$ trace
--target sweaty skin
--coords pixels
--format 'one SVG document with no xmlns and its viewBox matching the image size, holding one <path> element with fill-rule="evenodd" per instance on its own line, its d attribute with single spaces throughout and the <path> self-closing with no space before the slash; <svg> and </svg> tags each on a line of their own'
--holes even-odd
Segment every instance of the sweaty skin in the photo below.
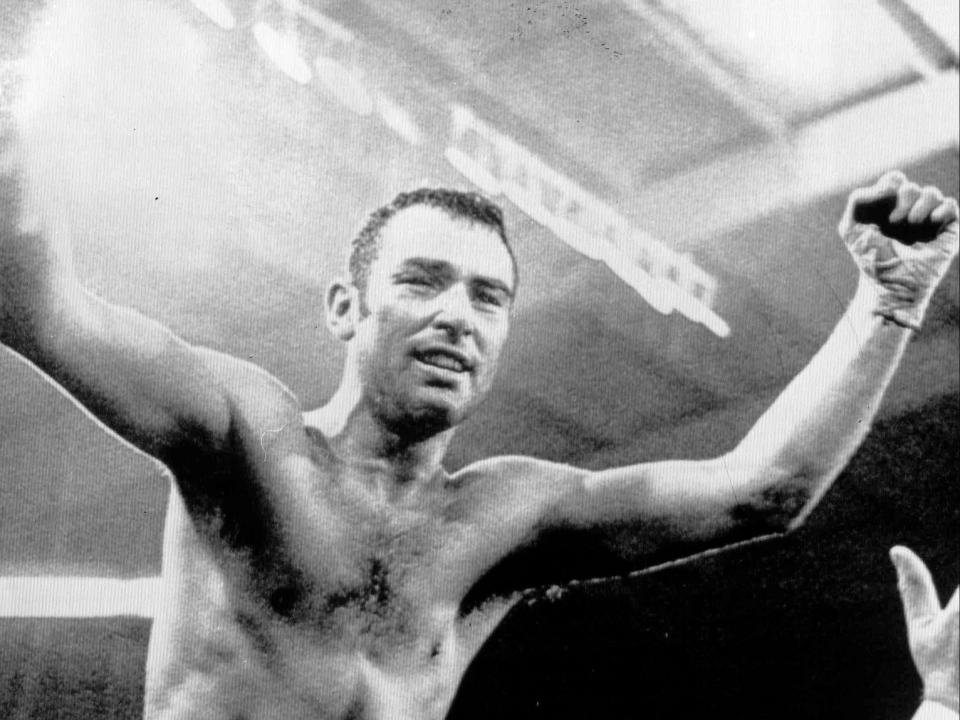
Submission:
<svg viewBox="0 0 960 720">
<path fill-rule="evenodd" d="M 161 610 L 154 623 L 148 659 L 146 716 L 152 720 L 179 718 L 314 718 L 443 719 L 464 672 L 484 640 L 520 596 L 519 588 L 500 588 L 467 596 L 484 574 L 532 533 L 536 506 L 515 493 L 533 482 L 530 460 L 504 458 L 475 465 L 450 477 L 437 462 L 453 427 L 486 390 L 505 332 L 513 267 L 497 235 L 429 208 L 412 208 L 390 226 L 369 283 L 363 318 L 351 291 L 339 286 L 331 291 L 334 331 L 366 338 L 368 352 L 350 353 L 340 390 L 325 408 L 303 415 L 294 398 L 274 380 L 259 374 L 233 397 L 227 454 L 217 453 L 211 482 L 209 463 L 192 461 L 176 468 L 177 490 L 171 494 L 165 532 Z M 371 428 L 394 423 L 398 411 L 413 425 L 441 425 L 445 430 L 413 443 Z M 450 294 L 437 313 L 433 283 Z M 352 317 L 345 332 L 340 324 L 344 302 Z M 577 471 L 542 463 L 537 468 L 573 474 Z M 235 492 L 235 488 L 255 488 L 251 498 Z M 450 371 L 467 361 L 471 372 Z M 386 440 L 389 449 L 371 449 Z"/>
<path fill-rule="evenodd" d="M 242 360 L 184 342 L 159 323 L 95 297 L 82 288 L 73 267 L 68 229 L 52 222 L 18 170 L 29 149 L 0 124 L 0 259 L 0 342 L 51 379 L 109 432 L 159 462 L 173 478 L 164 538 L 161 597 L 149 647 L 145 705 L 147 720 L 432 720 L 444 717 L 466 668 L 492 630 L 528 588 L 636 570 L 712 547 L 793 529 L 808 515 L 865 437 L 894 371 L 934 289 L 957 253 L 956 203 L 895 173 L 853 194 L 840 231 L 861 271 L 856 295 L 828 340 L 736 447 L 714 459 L 647 463 L 593 472 L 524 457 L 494 457 L 448 476 L 441 462 L 455 430 L 488 394 L 509 329 L 516 278 L 512 258 L 493 229 L 423 204 L 402 210 L 386 224 L 365 290 L 344 279 L 333 284 L 325 297 L 328 327 L 348 347 L 340 384 L 327 406 L 307 414 L 281 382 Z M 890 236 L 856 217 L 856 210 L 892 204 Z M 908 247 L 892 237 L 903 226 L 920 239 Z"/>
<path fill-rule="evenodd" d="M 150 720 L 443 719 L 464 672 L 495 626 L 530 587 L 638 569 L 714 546 L 793 528 L 806 516 L 863 437 L 906 343 L 907 330 L 877 315 L 876 290 L 864 279 L 852 304 L 824 346 L 734 450 L 713 460 L 651 463 L 593 472 L 524 457 L 491 458 L 448 476 L 440 462 L 455 429 L 486 393 L 508 332 L 514 280 L 512 261 L 495 232 L 431 207 L 415 207 L 400 212 L 385 229 L 363 302 L 350 283 L 334 283 L 327 296 L 328 325 L 349 346 L 341 383 L 328 405 L 308 414 L 278 381 L 246 362 L 184 343 L 154 321 L 100 301 L 78 288 L 62 243 L 29 222 L 7 228 L 0 252 L 4 317 L 0 339 L 37 365 L 115 434 L 163 463 L 174 477 L 163 544 L 162 596 L 150 639 L 144 716 Z M 22 310 L 31 297 L 43 299 L 32 313 Z"/>
<path fill-rule="evenodd" d="M 520 593 L 476 597 L 468 608 L 464 597 L 488 568 L 521 542 L 530 529 L 522 514 L 504 516 L 519 498 L 505 498 L 523 463 L 505 461 L 465 470 L 451 477 L 441 471 L 413 497 L 390 503 L 363 489 L 365 481 L 334 455 L 327 439 L 304 425 L 291 425 L 254 460 L 266 484 L 286 487 L 284 507 L 275 512 L 269 545 L 226 541 L 223 528 L 206 517 L 192 518 L 179 493 L 172 492 L 165 530 L 161 611 L 154 621 L 148 658 L 146 716 L 153 719 L 192 718 L 331 718 L 443 719 L 469 661 Z M 255 434 L 241 440 L 258 446 Z"/>
</svg>

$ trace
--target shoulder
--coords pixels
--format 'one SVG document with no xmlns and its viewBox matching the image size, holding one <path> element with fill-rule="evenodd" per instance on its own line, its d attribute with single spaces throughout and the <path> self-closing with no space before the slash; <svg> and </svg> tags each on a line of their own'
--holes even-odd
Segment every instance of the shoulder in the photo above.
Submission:
<svg viewBox="0 0 960 720">
<path fill-rule="evenodd" d="M 510 455 L 487 458 L 470 464 L 459 470 L 451 476 L 451 482 L 458 487 L 465 489 L 478 484 L 490 487 L 508 487 L 516 484 L 561 483 L 582 478 L 588 475 L 586 471 L 569 465 L 521 455 Z"/>
<path fill-rule="evenodd" d="M 230 355 L 205 348 L 196 348 L 197 354 L 216 382 L 228 404 L 232 422 L 263 429 L 285 425 L 302 425 L 302 411 L 298 399 L 280 380 L 259 366 Z"/>
<path fill-rule="evenodd" d="M 298 400 L 277 378 L 254 364 L 214 350 L 195 346 L 190 349 L 197 363 L 192 381 L 193 387 L 189 393 L 194 410 L 189 416 L 177 418 L 173 430 L 177 441 L 161 459 L 174 473 L 181 485 L 206 478 L 216 469 L 237 471 L 241 468 L 250 468 L 251 454 L 262 458 L 269 445 L 280 453 L 283 449 L 298 450 L 307 443 L 303 431 L 303 419 Z M 282 437 L 286 442 L 277 442 Z"/>
<path fill-rule="evenodd" d="M 451 487 L 460 499 L 477 510 L 510 514 L 516 512 L 523 515 L 540 512 L 547 506 L 582 484 L 589 472 L 569 465 L 526 456 L 517 455 L 488 458 L 468 465 L 453 474 L 450 479 Z"/>
</svg>

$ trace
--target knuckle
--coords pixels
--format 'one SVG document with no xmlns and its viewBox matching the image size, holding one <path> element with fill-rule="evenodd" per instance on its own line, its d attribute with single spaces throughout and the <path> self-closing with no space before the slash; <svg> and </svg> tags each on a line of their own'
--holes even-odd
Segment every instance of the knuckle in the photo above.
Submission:
<svg viewBox="0 0 960 720">
<path fill-rule="evenodd" d="M 899 185 L 907 180 L 906 176 L 902 171 L 894 170 L 886 173 L 879 178 L 877 185 Z"/>
<path fill-rule="evenodd" d="M 897 193 L 902 197 L 908 198 L 913 197 L 919 197 L 921 193 L 921 190 L 919 185 L 913 182 L 907 181 L 900 185 Z"/>
</svg>

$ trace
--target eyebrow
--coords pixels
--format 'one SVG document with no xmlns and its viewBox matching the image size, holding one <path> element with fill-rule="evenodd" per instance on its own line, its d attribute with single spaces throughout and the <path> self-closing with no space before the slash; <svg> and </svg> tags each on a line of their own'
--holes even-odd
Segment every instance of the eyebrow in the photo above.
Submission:
<svg viewBox="0 0 960 720">
<path fill-rule="evenodd" d="M 401 272 L 411 269 L 418 269 L 436 277 L 449 277 L 454 274 L 452 265 L 446 261 L 415 257 L 403 261 Z M 474 281 L 493 289 L 503 292 L 510 300 L 514 300 L 514 292 L 507 284 L 496 278 L 489 276 L 476 276 Z"/>
<path fill-rule="evenodd" d="M 403 262 L 401 271 L 412 269 L 418 269 L 433 275 L 453 275 L 453 268 L 451 264 L 445 261 L 422 258 L 409 258 Z"/>
</svg>

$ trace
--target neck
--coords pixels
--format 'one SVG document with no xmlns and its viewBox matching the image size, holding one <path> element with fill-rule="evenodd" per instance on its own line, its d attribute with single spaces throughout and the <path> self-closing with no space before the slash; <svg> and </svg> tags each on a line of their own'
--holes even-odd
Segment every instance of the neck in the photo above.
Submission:
<svg viewBox="0 0 960 720">
<path fill-rule="evenodd" d="M 442 472 L 441 463 L 454 432 L 452 428 L 423 437 L 397 431 L 377 415 L 361 391 L 359 382 L 348 382 L 346 377 L 334 395 L 326 405 L 310 414 L 310 420 L 324 435 L 337 457 L 354 471 L 354 475 L 385 498 L 394 499 L 405 497 L 425 487 Z"/>
</svg>

